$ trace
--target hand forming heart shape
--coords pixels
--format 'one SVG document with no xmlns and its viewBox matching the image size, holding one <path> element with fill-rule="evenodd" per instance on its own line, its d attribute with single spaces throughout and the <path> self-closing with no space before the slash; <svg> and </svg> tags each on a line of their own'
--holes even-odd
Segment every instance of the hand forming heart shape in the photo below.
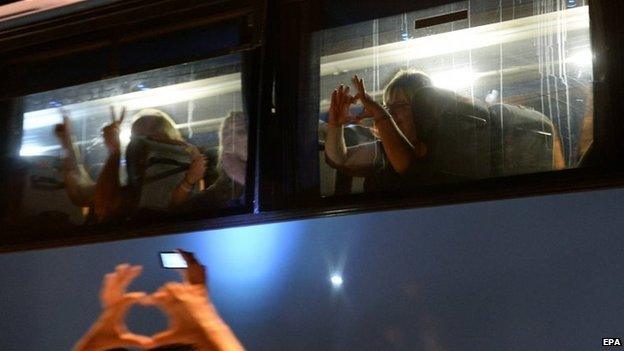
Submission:
<svg viewBox="0 0 624 351">
<path fill-rule="evenodd" d="M 117 265 L 115 272 L 105 275 L 100 295 L 103 311 L 98 320 L 74 348 L 75 351 L 103 351 L 117 348 L 134 347 L 146 349 L 173 344 L 191 344 L 197 350 L 211 350 L 215 348 L 227 350 L 243 350 L 242 346 L 220 317 L 216 309 L 211 302 L 205 284 L 191 284 L 188 280 L 193 279 L 191 263 L 185 273 L 185 283 L 167 283 L 156 292 L 149 295 L 143 292 L 126 292 L 126 287 L 142 272 L 142 266 Z M 135 304 L 158 307 L 163 310 L 169 318 L 169 325 L 168 329 L 150 337 L 133 333 L 126 327 L 125 318 L 128 309 Z"/>
</svg>

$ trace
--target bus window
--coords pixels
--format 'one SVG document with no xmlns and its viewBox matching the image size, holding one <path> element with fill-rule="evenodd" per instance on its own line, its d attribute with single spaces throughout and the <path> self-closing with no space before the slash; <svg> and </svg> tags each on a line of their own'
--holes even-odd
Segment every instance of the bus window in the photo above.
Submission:
<svg viewBox="0 0 624 351">
<path fill-rule="evenodd" d="M 237 54 L 133 74 L 91 83 L 28 95 L 19 99 L 23 112 L 23 126 L 19 156 L 21 163 L 12 180 L 13 188 L 19 196 L 11 202 L 12 210 L 8 220 L 15 226 L 36 225 L 41 228 L 69 227 L 78 225 L 112 223 L 170 218 L 175 219 L 190 212 L 209 213 L 216 210 L 243 206 L 247 156 L 247 118 L 242 104 L 241 81 L 241 57 Z"/>
<path fill-rule="evenodd" d="M 590 45 L 589 11 L 585 0 L 561 1 L 532 0 L 512 3 L 489 0 L 469 0 L 385 18 L 314 32 L 320 52 L 319 142 L 320 146 L 321 195 L 325 196 L 382 191 L 398 191 L 407 188 L 521 174 L 547 172 L 579 167 L 593 140 L 592 49 Z M 354 76 L 362 80 L 354 83 Z"/>
</svg>

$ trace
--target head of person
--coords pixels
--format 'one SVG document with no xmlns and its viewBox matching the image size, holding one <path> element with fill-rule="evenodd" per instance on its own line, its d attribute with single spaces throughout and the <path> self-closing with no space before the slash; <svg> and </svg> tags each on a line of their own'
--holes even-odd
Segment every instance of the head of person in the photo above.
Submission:
<svg viewBox="0 0 624 351">
<path fill-rule="evenodd" d="M 247 154 L 248 134 L 247 119 L 244 113 L 239 111 L 234 111 L 224 119 L 220 129 L 220 138 L 221 142 L 220 149 L 221 153 L 235 154 L 243 161 L 247 161 Z"/>
<path fill-rule="evenodd" d="M 419 90 L 425 87 L 432 86 L 432 80 L 427 74 L 421 71 L 413 70 L 401 70 L 393 77 L 384 90 L 383 99 L 383 103 L 389 110 L 395 122 L 401 131 L 412 144 L 419 140 L 415 112 L 413 107 L 414 97 Z"/>
<path fill-rule="evenodd" d="M 131 135 L 153 138 L 161 141 L 184 142 L 184 139 L 178 130 L 177 130 L 175 121 L 166 113 L 157 109 L 143 109 L 134 115 L 131 130 Z"/>
</svg>

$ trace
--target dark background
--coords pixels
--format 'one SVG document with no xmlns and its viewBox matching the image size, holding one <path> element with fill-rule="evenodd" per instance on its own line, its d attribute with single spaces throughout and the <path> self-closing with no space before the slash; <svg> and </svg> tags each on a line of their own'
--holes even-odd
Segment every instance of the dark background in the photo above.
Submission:
<svg viewBox="0 0 624 351">
<path fill-rule="evenodd" d="M 248 350 L 601 350 L 602 337 L 624 337 L 623 264 L 624 190 L 605 191 L 315 219 L 68 248 L 0 255 L 0 312 L 0 348 L 4 350 L 69 350 L 99 314 L 98 291 L 102 276 L 123 261 L 144 265 L 144 272 L 130 288 L 151 292 L 168 280 L 177 279 L 175 272 L 160 269 L 156 252 L 179 247 L 194 251 L 209 267 L 213 301 Z M 165 318 L 155 310 L 133 308 L 128 321 L 132 331 L 151 333 L 165 328 Z M 345 284 L 339 289 L 333 289 L 329 280 L 332 273 L 341 273 Z"/>
</svg>

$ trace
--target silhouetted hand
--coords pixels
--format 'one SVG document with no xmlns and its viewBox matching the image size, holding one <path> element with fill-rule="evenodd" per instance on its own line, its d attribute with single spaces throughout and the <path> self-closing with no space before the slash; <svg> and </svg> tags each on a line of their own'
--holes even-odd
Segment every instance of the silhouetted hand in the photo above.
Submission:
<svg viewBox="0 0 624 351">
<path fill-rule="evenodd" d="M 129 331 L 125 323 L 125 317 L 129 307 L 135 303 L 142 301 L 146 297 L 145 293 L 139 292 L 127 293 L 126 290 L 128 285 L 142 272 L 142 266 L 131 266 L 127 264 L 122 264 L 117 266 L 115 272 L 110 273 L 105 275 L 100 295 L 103 311 L 99 318 L 89 331 L 78 343 L 75 347 L 73 351 L 94 351 L 107 350 L 125 347 L 137 347 L 146 348 L 152 344 L 152 339 L 148 337 L 137 335 Z"/>
<path fill-rule="evenodd" d="M 197 260 L 192 252 L 185 251 L 181 249 L 176 249 L 182 255 L 185 260 L 187 264 L 187 268 L 182 270 L 182 276 L 185 283 L 193 285 L 201 285 L 207 288 L 206 273 L 206 268 Z"/>
<path fill-rule="evenodd" d="M 185 181 L 191 185 L 193 185 L 203 178 L 207 168 L 207 157 L 201 154 L 197 154 L 193 159 L 186 174 Z"/>
<path fill-rule="evenodd" d="M 71 149 L 73 146 L 73 139 L 71 123 L 71 119 L 70 115 L 68 111 L 63 109 L 60 109 L 63 119 L 63 123 L 55 125 L 55 134 L 61 143 L 62 147 L 65 149 Z"/>
<path fill-rule="evenodd" d="M 104 127 L 102 132 L 105 144 L 110 153 L 115 153 L 120 151 L 120 127 L 124 120 L 126 111 L 125 107 L 122 108 L 119 118 L 116 114 L 113 106 L 110 107 L 111 113 L 111 124 Z"/>
<path fill-rule="evenodd" d="M 244 348 L 227 325 L 221 318 L 210 299 L 206 282 L 206 269 L 195 257 L 193 253 L 178 249 L 177 251 L 183 255 L 188 267 L 181 272 L 185 283 L 169 283 L 160 288 L 157 292 L 145 298 L 143 303 L 149 305 L 156 305 L 165 311 L 169 318 L 169 329 L 153 336 L 153 343 L 149 346 L 153 348 L 173 344 L 185 344 L 192 345 L 197 351 L 244 351 Z"/>
<path fill-rule="evenodd" d="M 145 304 L 158 306 L 169 316 L 169 329 L 153 336 L 153 344 L 149 347 L 157 347 L 172 344 L 188 344 L 193 345 L 199 350 L 212 350 L 214 346 L 211 334 L 220 332 L 229 329 L 219 316 L 216 309 L 209 299 L 205 285 L 182 283 L 168 283 L 146 299 Z"/>
<path fill-rule="evenodd" d="M 328 124 L 332 126 L 342 126 L 347 124 L 356 122 L 356 118 L 350 114 L 349 110 L 351 105 L 355 103 L 356 99 L 348 93 L 351 91 L 349 86 L 340 85 L 339 87 L 332 92 L 329 113 Z"/>
<path fill-rule="evenodd" d="M 364 111 L 359 115 L 355 118 L 359 121 L 366 118 L 374 118 L 376 121 L 387 118 L 391 118 L 390 113 L 385 109 L 369 95 L 366 92 L 365 86 L 363 80 L 356 75 L 351 79 L 358 92 L 355 98 L 361 101 L 364 106 Z"/>
</svg>

